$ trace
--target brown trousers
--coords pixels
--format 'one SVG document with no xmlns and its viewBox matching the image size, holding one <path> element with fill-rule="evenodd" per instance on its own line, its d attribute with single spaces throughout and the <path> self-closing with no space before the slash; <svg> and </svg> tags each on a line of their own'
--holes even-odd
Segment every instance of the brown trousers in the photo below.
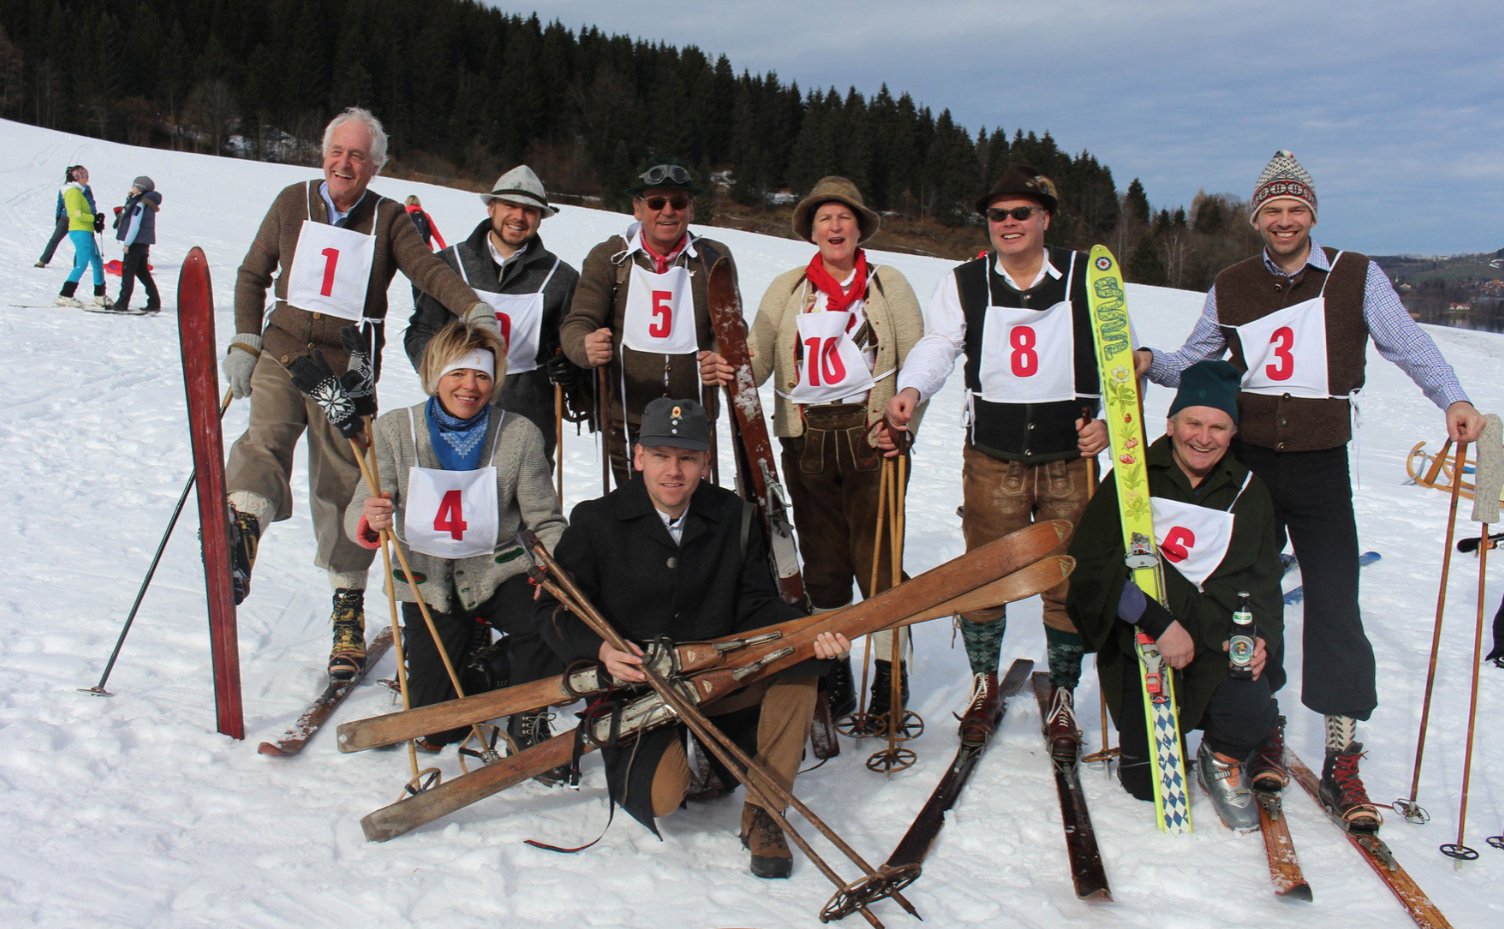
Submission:
<svg viewBox="0 0 1504 929">
<path fill-rule="evenodd" d="M 792 790 L 805 743 L 809 736 L 817 694 L 817 677 L 799 677 L 762 681 L 705 706 L 704 713 L 713 719 L 761 703 L 757 737 L 757 753 L 754 759 L 786 790 Z M 688 793 L 691 781 L 688 760 L 682 741 L 674 741 L 661 758 L 653 778 L 651 793 L 654 817 L 667 816 L 679 807 Z M 754 803 L 749 793 L 748 803 Z"/>
<path fill-rule="evenodd" d="M 1040 464 L 1002 460 L 979 451 L 967 444 L 963 451 L 963 490 L 964 510 L 962 529 L 968 552 L 1039 521 L 1066 519 L 1075 527 L 1085 509 L 1090 496 L 1088 460 L 1079 457 Z M 1066 632 L 1077 632 L 1064 608 L 1069 582 L 1064 580 L 1042 594 L 1044 625 Z M 974 622 L 991 622 L 1005 615 L 1006 607 L 962 613 L 962 618 Z M 1065 554 L 1070 543 L 1068 538 L 1049 554 Z"/>
<path fill-rule="evenodd" d="M 226 478 L 227 492 L 248 491 L 266 499 L 271 503 L 270 522 L 286 520 L 293 514 L 293 502 L 290 484 L 295 446 L 306 429 L 311 512 L 316 536 L 316 566 L 335 573 L 366 572 L 376 553 L 350 541 L 344 533 L 343 514 L 362 478 L 348 440 L 332 427 L 320 408 L 293 385 L 287 369 L 266 351 L 259 356 L 251 378 L 250 421 L 246 432 L 231 447 Z"/>
<path fill-rule="evenodd" d="M 851 603 L 853 577 L 864 599 L 892 587 L 891 544 L 884 519 L 884 537 L 878 549 L 877 584 L 872 588 L 874 546 L 883 457 L 867 440 L 867 416 L 864 404 L 801 407 L 805 424 L 805 435 L 781 439 L 783 471 L 804 561 L 803 580 L 813 608 L 832 609 Z"/>
</svg>

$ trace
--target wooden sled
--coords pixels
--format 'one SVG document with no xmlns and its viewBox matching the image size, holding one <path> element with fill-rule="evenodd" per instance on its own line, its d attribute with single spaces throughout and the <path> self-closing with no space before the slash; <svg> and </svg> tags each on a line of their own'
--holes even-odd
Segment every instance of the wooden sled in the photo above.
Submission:
<svg viewBox="0 0 1504 929">
<path fill-rule="evenodd" d="M 1450 454 L 1453 447 L 1452 439 L 1447 439 L 1438 455 L 1425 451 L 1425 441 L 1417 443 L 1410 452 L 1406 461 L 1407 473 L 1413 483 L 1450 493 L 1455 479 L 1455 460 Z M 1474 473 L 1477 459 L 1464 455 L 1459 496 L 1471 500 L 1475 497 Z M 1501 493 L 1501 503 L 1504 503 L 1504 493 Z"/>
</svg>

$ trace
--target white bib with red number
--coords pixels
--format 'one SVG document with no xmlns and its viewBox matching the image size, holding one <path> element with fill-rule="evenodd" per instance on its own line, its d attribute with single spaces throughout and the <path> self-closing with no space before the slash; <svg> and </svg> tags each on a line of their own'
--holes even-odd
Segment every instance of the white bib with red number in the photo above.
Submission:
<svg viewBox="0 0 1504 929">
<path fill-rule="evenodd" d="M 996 403 L 1041 403 L 1073 400 L 1076 396 L 1073 316 L 1070 301 L 1063 301 L 1041 311 L 992 305 L 987 308 L 982 336 L 979 375 L 982 399 Z"/>
<path fill-rule="evenodd" d="M 670 355 L 696 355 L 699 349 L 696 331 L 690 272 L 682 266 L 675 266 L 660 274 L 644 269 L 633 262 L 626 301 L 622 332 L 622 345 L 636 351 Z"/>
<path fill-rule="evenodd" d="M 415 466 L 409 468 L 407 496 L 404 506 L 404 541 L 412 550 L 435 557 L 454 559 L 490 554 L 495 549 L 499 533 L 499 515 L 496 468 L 489 465 L 472 471 L 453 471 Z M 492 417 L 505 416 L 502 411 L 492 408 Z M 502 422 L 498 419 L 495 432 L 499 435 Z M 417 444 L 414 425 L 414 449 Z"/>
<path fill-rule="evenodd" d="M 876 382 L 864 354 L 857 346 L 850 335 L 860 324 L 859 314 L 849 311 L 833 312 L 824 311 L 800 314 L 796 322 L 802 354 L 797 385 L 786 396 L 797 404 L 819 404 L 851 400 L 854 396 L 861 400 Z"/>
<path fill-rule="evenodd" d="M 302 223 L 292 262 L 287 271 L 286 303 L 301 309 L 355 321 L 363 320 L 367 293 L 374 260 L 376 237 L 325 223 L 312 222 L 311 216 Z"/>
<path fill-rule="evenodd" d="M 504 294 L 473 289 L 477 297 L 494 309 L 502 337 L 507 346 L 506 373 L 510 375 L 536 370 L 538 366 L 538 355 L 544 306 L 544 290 L 560 263 L 558 259 L 538 292 L 527 294 Z M 455 255 L 466 283 L 470 283 L 463 264 Z"/>
<path fill-rule="evenodd" d="M 1229 512 L 1152 496 L 1151 501 L 1155 538 L 1161 558 L 1199 589 L 1221 564 L 1230 545 L 1235 525 L 1235 515 Z M 1252 476 L 1251 471 L 1243 486 L 1245 490 Z"/>
<path fill-rule="evenodd" d="M 1242 390 L 1257 394 L 1325 399 L 1330 396 L 1324 288 L 1331 277 L 1330 271 L 1318 295 L 1235 328 L 1242 346 L 1247 368 L 1242 377 Z M 1333 270 L 1342 253 L 1332 263 Z"/>
</svg>

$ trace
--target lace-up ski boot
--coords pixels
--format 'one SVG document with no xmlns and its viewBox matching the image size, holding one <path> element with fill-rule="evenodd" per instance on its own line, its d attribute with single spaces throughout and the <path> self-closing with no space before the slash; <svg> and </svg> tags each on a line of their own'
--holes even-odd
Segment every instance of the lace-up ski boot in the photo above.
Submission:
<svg viewBox="0 0 1504 929">
<path fill-rule="evenodd" d="M 998 712 L 1000 697 L 996 671 L 975 674 L 972 693 L 966 710 L 960 721 L 959 731 L 962 744 L 968 747 L 982 746 L 991 738 Z"/>
<path fill-rule="evenodd" d="M 1377 808 L 1370 800 L 1359 776 L 1358 765 L 1363 756 L 1362 743 L 1353 742 L 1341 751 L 1327 750 L 1320 786 L 1320 797 L 1329 814 L 1348 832 L 1359 835 L 1375 835 L 1383 820 Z"/>
<path fill-rule="evenodd" d="M 1252 790 L 1268 793 L 1280 792 L 1289 782 L 1290 778 L 1284 764 L 1284 741 L 1285 717 L 1278 716 L 1274 730 L 1255 752 L 1248 765 Z"/>
<path fill-rule="evenodd" d="M 892 666 L 890 661 L 878 659 L 874 661 L 874 669 L 869 702 L 864 725 L 859 728 L 858 734 L 864 736 L 884 736 L 889 732 L 892 701 Z M 899 696 L 900 716 L 907 705 L 909 696 L 908 675 L 906 662 L 899 663 Z"/>
<path fill-rule="evenodd" d="M 366 655 L 364 634 L 363 589 L 340 588 L 334 593 L 332 614 L 333 640 L 328 666 L 329 677 L 334 683 L 352 680 L 363 668 Z"/>
<path fill-rule="evenodd" d="M 550 721 L 554 715 L 546 710 L 530 713 L 515 714 L 508 718 L 507 732 L 518 753 L 547 741 L 553 736 Z M 534 779 L 541 783 L 551 786 L 566 782 L 570 776 L 571 764 L 563 764 L 537 775 Z"/>
<path fill-rule="evenodd" d="M 249 594 L 251 578 L 259 544 L 259 520 L 255 515 L 238 511 L 232 506 L 229 526 L 231 538 L 230 552 L 231 557 L 233 597 L 235 605 L 240 605 Z"/>
<path fill-rule="evenodd" d="M 792 854 L 782 829 L 763 808 L 746 803 L 743 808 L 741 835 L 743 845 L 751 852 L 750 869 L 755 876 L 772 879 L 788 878 L 792 871 Z"/>
<path fill-rule="evenodd" d="M 1240 762 L 1214 752 L 1207 741 L 1203 740 L 1197 754 L 1197 779 L 1211 799 L 1212 803 L 1224 825 L 1235 831 L 1248 831 L 1259 827 L 1259 809 L 1248 786 Z"/>
<path fill-rule="evenodd" d="M 1074 766 L 1079 758 L 1082 734 L 1078 726 L 1074 712 L 1072 691 L 1065 687 L 1055 687 L 1049 712 L 1044 722 L 1044 728 L 1052 759 L 1058 764 Z"/>
</svg>

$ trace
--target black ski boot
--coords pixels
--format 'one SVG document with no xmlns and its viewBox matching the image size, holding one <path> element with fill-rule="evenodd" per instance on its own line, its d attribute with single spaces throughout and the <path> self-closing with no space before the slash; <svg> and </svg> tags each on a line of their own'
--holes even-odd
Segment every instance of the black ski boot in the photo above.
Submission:
<svg viewBox="0 0 1504 929">
<path fill-rule="evenodd" d="M 1275 793 L 1281 791 L 1289 782 L 1290 777 L 1284 763 L 1284 732 L 1286 720 L 1284 716 L 1278 716 L 1274 730 L 1266 740 L 1256 749 L 1248 764 L 1252 789 L 1267 793 Z"/>
<path fill-rule="evenodd" d="M 889 732 L 892 703 L 892 684 L 893 678 L 891 661 L 875 659 L 873 677 L 866 715 L 861 726 L 857 727 L 856 736 L 884 737 Z M 907 664 L 901 661 L 899 665 L 899 698 L 900 718 L 907 706 L 909 695 Z"/>
<path fill-rule="evenodd" d="M 554 715 L 546 709 L 529 713 L 515 714 L 508 718 L 507 731 L 517 754 L 549 740 L 553 735 L 549 721 Z M 535 776 L 534 780 L 549 786 L 554 786 L 569 781 L 571 764 L 563 764 Z"/>
<path fill-rule="evenodd" d="M 259 521 L 255 515 L 238 511 L 232 506 L 229 520 L 233 595 L 234 603 L 239 606 L 249 594 L 251 576 L 259 544 Z"/>
<path fill-rule="evenodd" d="M 329 678 L 334 682 L 350 681 L 363 670 L 366 655 L 364 634 L 363 589 L 340 588 L 334 593 L 332 614 L 333 640 L 328 667 Z"/>
<path fill-rule="evenodd" d="M 1348 832 L 1357 835 L 1376 835 L 1383 820 L 1377 808 L 1370 800 L 1359 776 L 1358 765 L 1363 754 L 1361 742 L 1353 742 L 1341 751 L 1327 750 L 1319 792 L 1322 802 L 1333 819 Z"/>
</svg>

